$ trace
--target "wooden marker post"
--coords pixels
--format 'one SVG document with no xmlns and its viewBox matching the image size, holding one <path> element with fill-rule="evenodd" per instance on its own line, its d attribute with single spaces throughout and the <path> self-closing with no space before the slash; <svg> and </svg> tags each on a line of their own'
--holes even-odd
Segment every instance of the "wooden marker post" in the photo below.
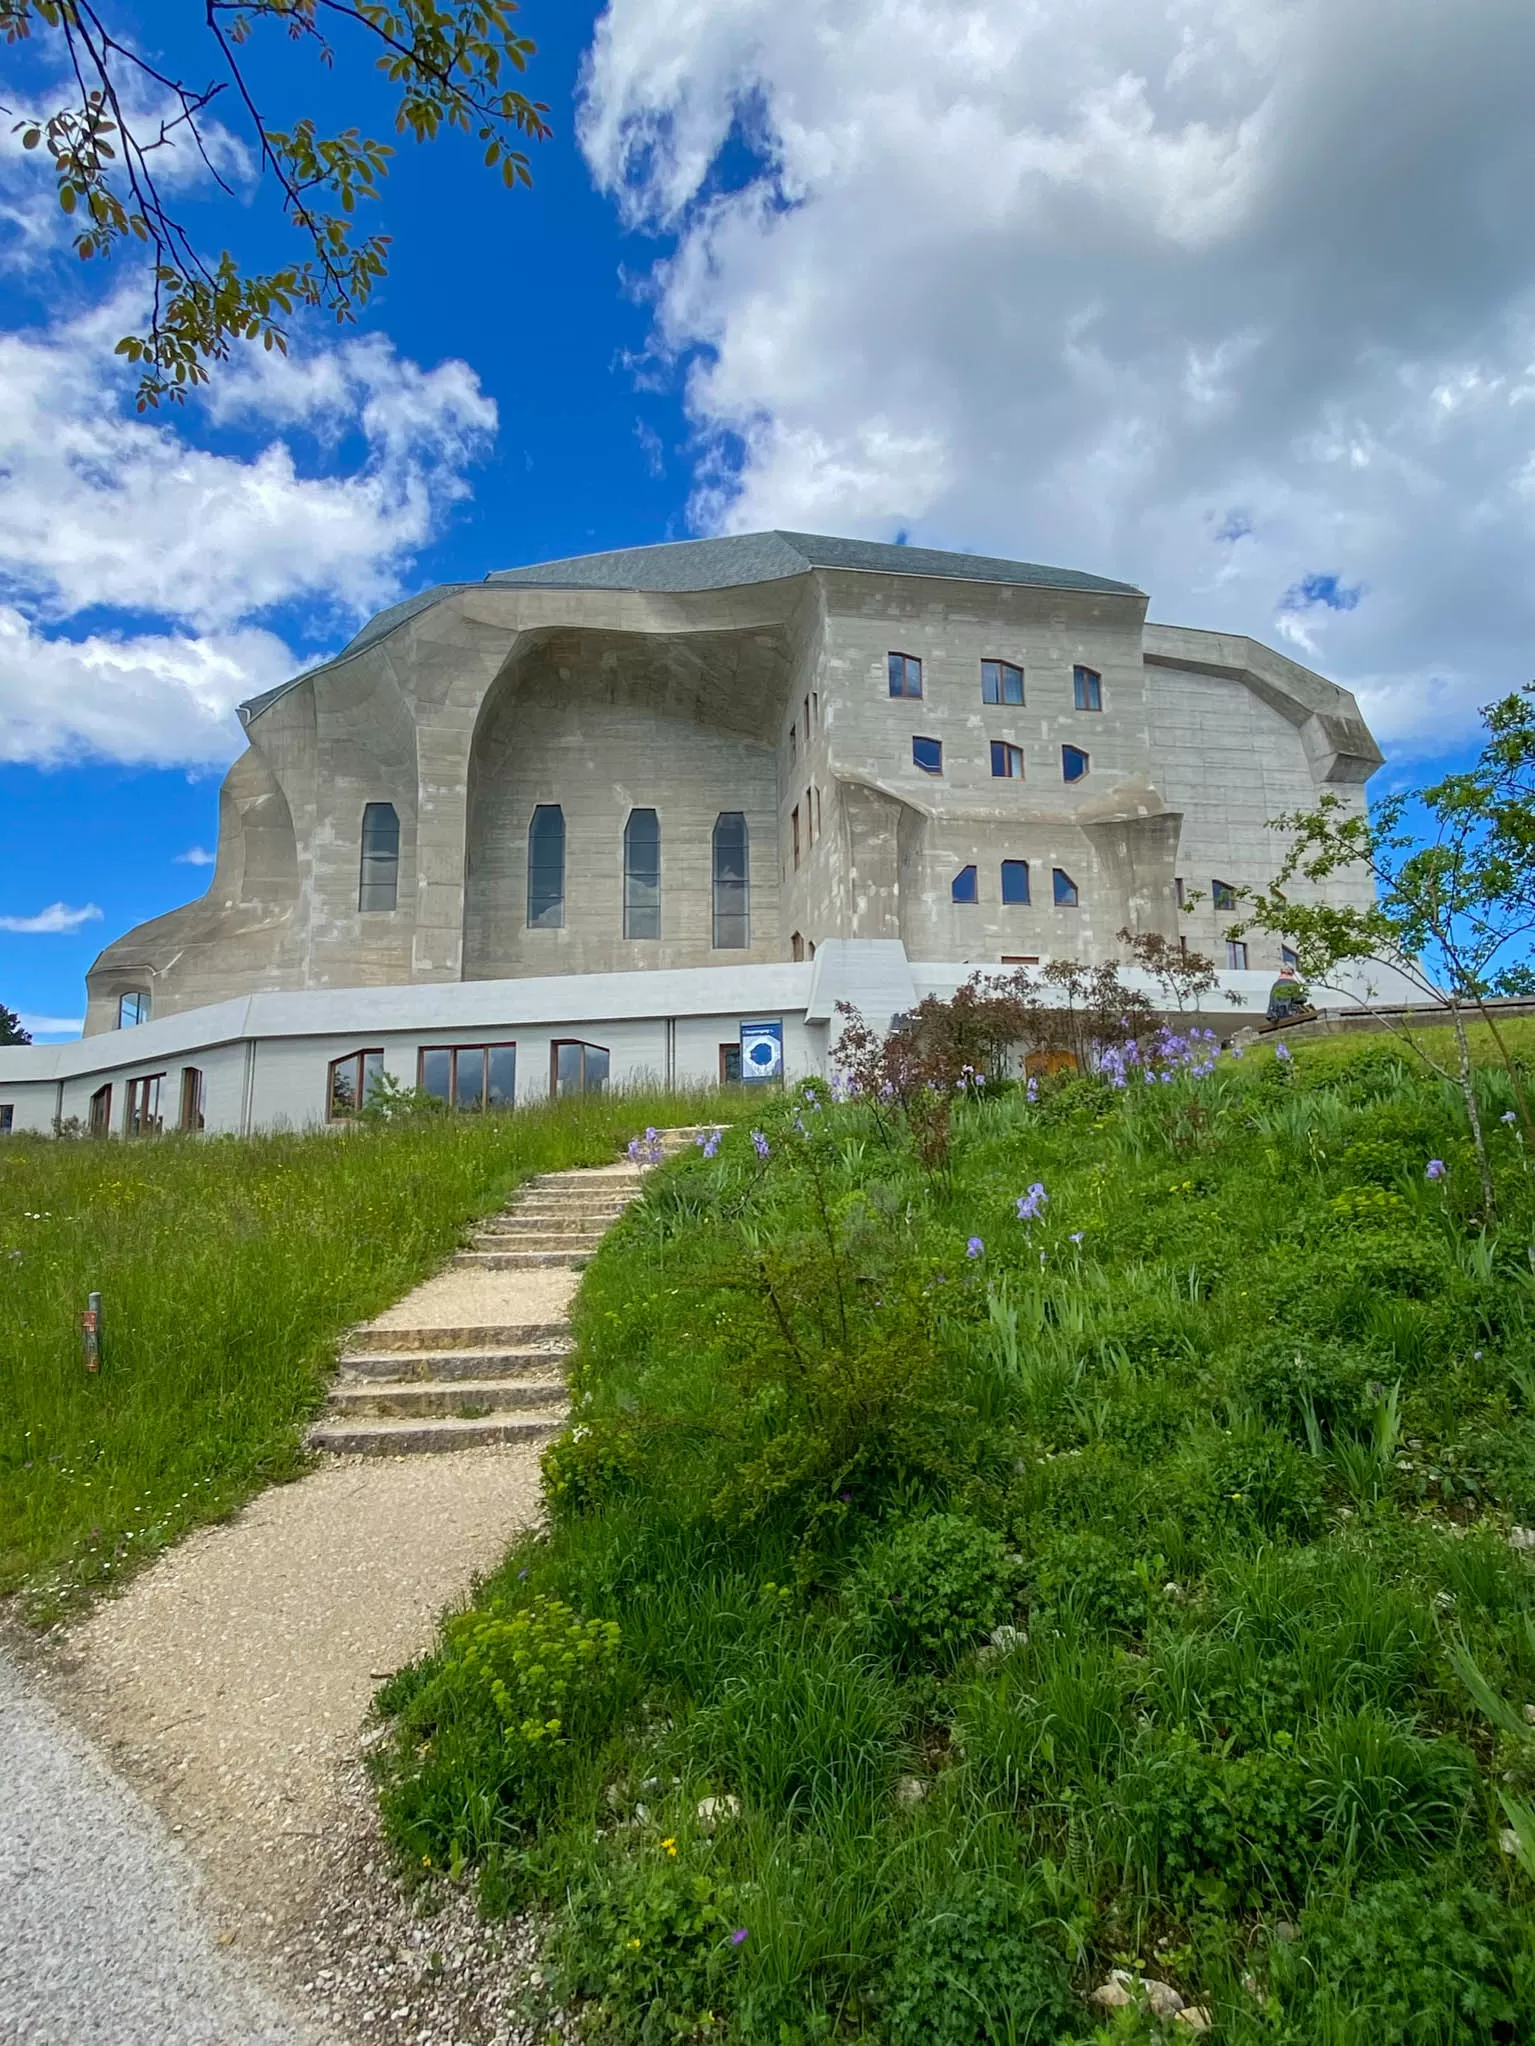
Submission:
<svg viewBox="0 0 1535 2046">
<path fill-rule="evenodd" d="M 87 1373 L 98 1374 L 100 1367 L 101 1297 L 100 1292 L 91 1292 L 88 1296 L 88 1305 L 81 1317 L 81 1334 L 83 1362 Z"/>
</svg>

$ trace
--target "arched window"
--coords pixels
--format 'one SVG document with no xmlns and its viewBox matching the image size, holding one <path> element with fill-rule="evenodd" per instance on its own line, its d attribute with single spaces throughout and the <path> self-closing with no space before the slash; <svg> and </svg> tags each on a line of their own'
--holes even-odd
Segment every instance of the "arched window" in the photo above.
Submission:
<svg viewBox="0 0 1535 2046">
<path fill-rule="evenodd" d="M 631 810 L 624 831 L 624 936 L 628 939 L 660 939 L 660 829 L 657 811 L 648 808 Z"/>
<path fill-rule="evenodd" d="M 395 911 L 397 904 L 400 829 L 396 810 L 391 803 L 368 803 L 363 812 L 358 906 L 360 911 Z"/>
<path fill-rule="evenodd" d="M 534 809 L 529 828 L 527 921 L 530 928 L 558 928 L 564 926 L 565 830 L 562 808 L 558 805 L 539 805 Z"/>
<path fill-rule="evenodd" d="M 713 944 L 716 949 L 743 948 L 749 946 L 748 830 L 744 813 L 728 812 L 718 814 L 713 834 Z"/>
</svg>

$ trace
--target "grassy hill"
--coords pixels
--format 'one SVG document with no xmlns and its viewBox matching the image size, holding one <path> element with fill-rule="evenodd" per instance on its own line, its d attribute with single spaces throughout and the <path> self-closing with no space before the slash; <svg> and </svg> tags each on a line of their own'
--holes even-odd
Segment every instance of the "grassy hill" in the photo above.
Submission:
<svg viewBox="0 0 1535 2046">
<path fill-rule="evenodd" d="M 1456 1096 L 1373 1039 L 1201 1062 L 1119 1089 L 1092 1079 L 960 1102 L 948 1154 L 923 1166 L 900 1111 L 804 1088 L 658 1176 L 589 1269 L 578 1305 L 577 1422 L 547 1453 L 552 1529 L 522 1542 L 433 1656 L 392 1680 L 379 1701 L 397 1727 L 383 1766 L 386 1822 L 423 1878 L 477 1876 L 492 1909 L 529 1901 L 549 1911 L 552 1993 L 588 2001 L 588 2040 L 984 2046 L 1209 2035 L 1242 2046 L 1385 2046 L 1535 2037 L 1535 1372 L 1535 1192 L 1503 1072 L 1480 1073 L 1500 1204 L 1488 1221 Z"/>
<path fill-rule="evenodd" d="M 452 1249 L 465 1223 L 495 1206 L 532 1172 L 613 1158 L 639 1119 L 688 1114 L 688 1105 L 622 1097 L 592 1099 L 500 1116 L 418 1120 L 328 1134 L 101 1143 L 0 1140 L 0 1596 L 21 1591 L 35 1616 L 46 1617 L 207 1520 L 223 1516 L 262 1484 L 294 1475 L 302 1467 L 301 1426 L 319 1405 L 341 1331 L 398 1299 Z M 103 1369 L 93 1378 L 82 1367 L 78 1318 L 92 1289 L 103 1294 Z"/>
</svg>

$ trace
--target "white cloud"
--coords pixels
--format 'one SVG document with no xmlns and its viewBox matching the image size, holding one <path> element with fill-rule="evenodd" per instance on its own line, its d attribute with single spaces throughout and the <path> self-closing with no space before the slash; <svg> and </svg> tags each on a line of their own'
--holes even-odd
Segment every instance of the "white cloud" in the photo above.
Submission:
<svg viewBox="0 0 1535 2046">
<path fill-rule="evenodd" d="M 94 903 L 75 909 L 58 900 L 37 914 L 28 916 L 0 915 L 0 931 L 18 934 L 74 934 L 86 923 L 101 920 L 104 912 Z"/>
<path fill-rule="evenodd" d="M 191 848 L 175 857 L 175 862 L 200 868 L 215 866 L 217 854 L 199 845 Z"/>
<path fill-rule="evenodd" d="M 1535 629 L 1535 210 L 1535 137 L 1522 102 L 1535 59 L 1535 12 L 1522 0 L 1352 0 L 1032 0 L 609 0 L 590 57 L 580 134 L 591 165 L 628 219 L 676 238 L 654 277 L 657 353 L 682 366 L 700 442 L 694 516 L 705 527 L 799 525 L 982 549 L 1120 574 L 1149 589 L 1153 616 L 1304 641 L 1303 656 L 1360 691 L 1384 738 L 1401 749 L 1442 747 L 1466 734 L 1475 704 L 1526 678 Z M 1285 599 L 1328 578 L 1361 595 L 1353 608 Z M 740 185 L 740 142 L 756 149 L 761 172 Z"/>
<path fill-rule="evenodd" d="M 207 409 L 215 425 L 252 430 L 265 441 L 248 457 L 194 444 L 197 418 L 134 416 L 130 382 L 110 351 L 135 309 L 119 300 L 53 329 L 0 335 L 0 593 L 0 759 L 56 762 L 85 754 L 132 762 L 218 764 L 239 749 L 234 704 L 286 678 L 303 664 L 273 628 L 285 607 L 298 607 L 338 639 L 399 594 L 411 560 L 467 489 L 463 471 L 488 447 L 496 409 L 460 361 L 424 371 L 376 335 L 289 359 L 257 352 L 234 362 Z M 283 432 L 316 432 L 332 469 L 343 438 L 361 451 L 335 473 L 306 473 Z M 128 613 L 121 630 L 102 629 L 101 615 Z M 70 638 L 67 627 L 88 613 L 88 634 Z"/>
<path fill-rule="evenodd" d="M 84 1017 L 63 1018 L 21 1012 L 19 1019 L 21 1025 L 33 1038 L 45 1038 L 78 1037 L 83 1031 Z"/>
</svg>

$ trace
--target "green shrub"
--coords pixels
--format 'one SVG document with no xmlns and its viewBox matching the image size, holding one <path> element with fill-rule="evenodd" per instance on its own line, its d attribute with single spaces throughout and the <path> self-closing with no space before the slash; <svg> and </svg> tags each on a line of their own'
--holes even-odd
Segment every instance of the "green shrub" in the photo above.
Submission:
<svg viewBox="0 0 1535 2046">
<path fill-rule="evenodd" d="M 901 1668 L 948 1667 L 969 1647 L 1008 1616 L 1016 1594 L 1018 1569 L 997 1532 L 956 1513 L 936 1513 L 906 1521 L 867 1549 L 846 1584 L 845 1600 L 880 1650 Z"/>
<path fill-rule="evenodd" d="M 1050 2046 L 1082 2036 L 1088 2030 L 1082 2005 L 1072 1993 L 1067 1967 L 1060 1953 L 1044 1941 L 1021 1907 L 1018 1886 L 995 1878 L 967 1877 L 953 1882 L 940 1906 L 916 1918 L 902 1935 L 891 1966 L 884 2017 L 888 2046 Z"/>
<path fill-rule="evenodd" d="M 1176 1462 L 1171 1479 L 1171 1497 L 1184 1513 L 1211 1532 L 1224 1529 L 1251 1537 L 1302 1537 L 1320 1520 L 1322 1486 L 1315 1460 L 1287 1438 L 1260 1426 L 1242 1425 L 1217 1434 L 1207 1431 L 1191 1439 Z"/>
<path fill-rule="evenodd" d="M 641 1467 L 641 1453 L 632 1431 L 624 1425 L 603 1419 L 576 1423 L 547 1445 L 540 1460 L 545 1496 L 554 1516 L 591 1512 L 627 1488 Z"/>
<path fill-rule="evenodd" d="M 1133 1634 L 1143 1631 L 1148 1617 L 1148 1588 L 1154 1577 L 1159 1585 L 1166 1572 L 1161 1557 L 1139 1569 L 1123 1543 L 1101 1534 L 1085 1531 L 1054 1534 L 1030 1562 L 1031 1605 L 1041 1616 L 1067 1617 L 1092 1629 Z"/>
<path fill-rule="evenodd" d="M 557 1989 L 564 1996 L 591 2000 L 583 2014 L 582 2037 L 594 2040 L 612 2039 L 628 2046 L 669 2046 L 709 2036 L 719 2026 L 722 2007 L 728 2002 L 750 1928 L 739 1923 L 742 1903 L 716 1875 L 648 1840 L 641 1858 L 606 1857 L 569 1891 Z"/>
<path fill-rule="evenodd" d="M 1322 2037 L 1338 2046 L 1490 2046 L 1529 2038 L 1535 2025 L 1535 1978 L 1527 1920 L 1509 1904 L 1465 1881 L 1453 1865 L 1366 1885 L 1350 1896 L 1321 1898 L 1301 1915 L 1299 1941 L 1273 1943 L 1268 1952 L 1270 1984 L 1282 2016 L 1277 2035 L 1283 2046 L 1308 2046 Z"/>
</svg>

